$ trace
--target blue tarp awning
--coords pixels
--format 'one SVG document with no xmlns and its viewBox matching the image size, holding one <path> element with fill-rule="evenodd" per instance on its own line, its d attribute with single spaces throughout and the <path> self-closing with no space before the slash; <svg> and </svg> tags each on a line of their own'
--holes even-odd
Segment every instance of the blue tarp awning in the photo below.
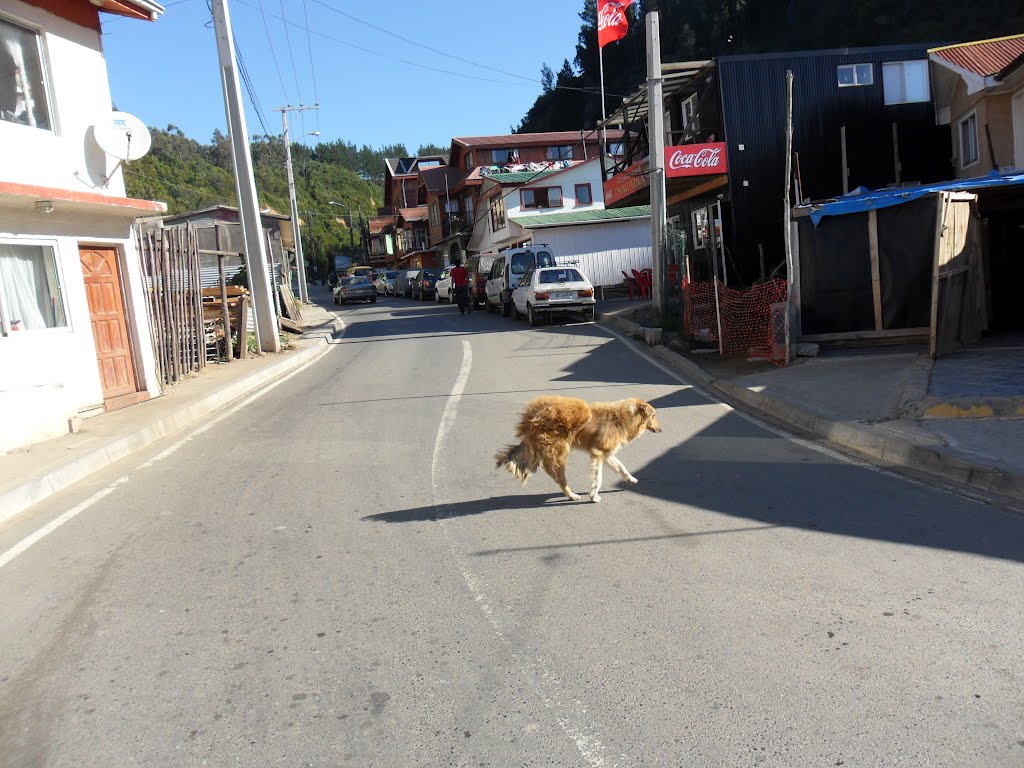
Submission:
<svg viewBox="0 0 1024 768">
<path fill-rule="evenodd" d="M 964 191 L 992 187 L 1024 185 L 1024 173 L 1017 171 L 1004 175 L 994 171 L 983 177 L 942 182 L 918 186 L 887 189 L 875 191 L 861 189 L 830 202 L 809 206 L 811 210 L 810 217 L 816 227 L 824 216 L 844 215 L 894 206 L 909 202 L 934 192 L 951 191 Z"/>
</svg>

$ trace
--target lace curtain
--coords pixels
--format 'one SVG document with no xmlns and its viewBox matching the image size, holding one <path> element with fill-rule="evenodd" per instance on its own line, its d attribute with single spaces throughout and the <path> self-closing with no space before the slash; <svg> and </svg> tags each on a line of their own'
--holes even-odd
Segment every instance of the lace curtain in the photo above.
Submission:
<svg viewBox="0 0 1024 768">
<path fill-rule="evenodd" d="M 66 325 L 52 248 L 43 246 L 0 243 L 0 296 L 7 326 L 12 332 L 59 327 Z"/>
</svg>

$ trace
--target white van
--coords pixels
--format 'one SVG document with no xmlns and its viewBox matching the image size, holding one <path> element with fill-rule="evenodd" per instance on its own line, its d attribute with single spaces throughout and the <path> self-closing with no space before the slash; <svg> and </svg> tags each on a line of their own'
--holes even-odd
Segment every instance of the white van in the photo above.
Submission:
<svg viewBox="0 0 1024 768">
<path fill-rule="evenodd" d="M 486 309 L 490 312 L 500 307 L 502 316 L 507 317 L 512 313 L 511 293 L 528 270 L 538 267 L 555 267 L 554 256 L 546 246 L 534 246 L 532 247 L 514 248 L 500 252 L 492 264 L 486 284 Z"/>
</svg>

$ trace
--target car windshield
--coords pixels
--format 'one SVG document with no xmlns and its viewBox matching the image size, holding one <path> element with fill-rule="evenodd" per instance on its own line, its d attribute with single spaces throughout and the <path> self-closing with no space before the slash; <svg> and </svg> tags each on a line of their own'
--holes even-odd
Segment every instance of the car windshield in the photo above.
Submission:
<svg viewBox="0 0 1024 768">
<path fill-rule="evenodd" d="M 520 253 L 512 255 L 511 262 L 511 273 L 515 275 L 522 275 L 531 267 L 535 265 L 535 256 L 531 253 Z"/>
<path fill-rule="evenodd" d="M 369 284 L 370 281 L 366 278 L 361 276 L 354 276 L 350 277 L 344 278 L 342 280 L 343 285 L 354 286 L 364 284 Z"/>
<path fill-rule="evenodd" d="M 561 283 L 575 281 L 583 281 L 583 277 L 577 270 L 569 268 L 553 269 L 542 270 L 538 278 L 538 283 L 543 284 L 548 284 Z"/>
<path fill-rule="evenodd" d="M 428 270 L 424 270 L 423 275 L 424 278 L 432 278 L 437 276 L 437 272 L 436 271 Z"/>
<path fill-rule="evenodd" d="M 389 271 L 385 273 L 387 279 L 393 279 L 398 276 L 398 272 L 396 271 Z"/>
</svg>

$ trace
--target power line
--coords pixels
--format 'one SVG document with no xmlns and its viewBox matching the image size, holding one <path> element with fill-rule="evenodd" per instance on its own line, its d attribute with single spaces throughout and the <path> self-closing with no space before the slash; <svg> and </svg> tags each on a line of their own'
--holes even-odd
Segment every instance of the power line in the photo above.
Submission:
<svg viewBox="0 0 1024 768">
<path fill-rule="evenodd" d="M 284 7 L 284 0 L 279 0 L 279 4 L 281 9 L 281 19 L 285 34 L 287 46 L 300 107 L 304 102 L 301 93 L 301 88 L 296 68 L 293 50 L 290 40 L 287 17 Z M 300 120 L 303 135 L 307 133 L 304 123 L 304 114 L 300 111 Z"/>
<path fill-rule="evenodd" d="M 266 13 L 263 4 L 263 0 L 259 0 L 259 9 L 263 22 L 268 41 L 268 45 L 277 73 L 284 97 L 285 103 L 289 102 L 287 92 L 273 45 L 271 37 Z"/>
<path fill-rule="evenodd" d="M 412 67 L 482 82 L 507 85 L 509 81 L 480 77 L 458 72 L 427 66 L 417 62 L 395 57 L 391 54 L 369 49 L 313 29 L 308 29 L 296 23 L 282 19 L 291 26 L 306 30 L 310 33 L 327 39 L 353 49 L 376 56 L 382 57 L 390 61 L 396 61 Z M 259 10 L 249 2 L 245 0 L 236 0 L 242 5 Z"/>
<path fill-rule="evenodd" d="M 311 35 L 309 29 L 308 6 L 307 0 L 303 0 L 303 8 L 306 31 L 307 43 L 314 95 L 314 103 L 319 105 L 317 86 L 311 39 Z M 319 109 L 316 112 L 316 126 L 318 135 L 320 130 Z"/>
<path fill-rule="evenodd" d="M 234 42 L 238 60 L 240 74 L 257 117 L 262 127 L 265 136 L 270 134 L 266 121 L 265 115 L 256 95 L 256 91 L 244 61 L 243 56 L 236 37 Z"/>
<path fill-rule="evenodd" d="M 432 47 L 415 41 L 361 19 L 340 9 L 334 7 L 321 0 L 313 0 L 315 3 L 358 23 L 408 43 L 448 58 L 454 59 L 477 67 L 531 82 L 535 84 L 535 79 L 513 73 L 473 61 Z"/>
</svg>

